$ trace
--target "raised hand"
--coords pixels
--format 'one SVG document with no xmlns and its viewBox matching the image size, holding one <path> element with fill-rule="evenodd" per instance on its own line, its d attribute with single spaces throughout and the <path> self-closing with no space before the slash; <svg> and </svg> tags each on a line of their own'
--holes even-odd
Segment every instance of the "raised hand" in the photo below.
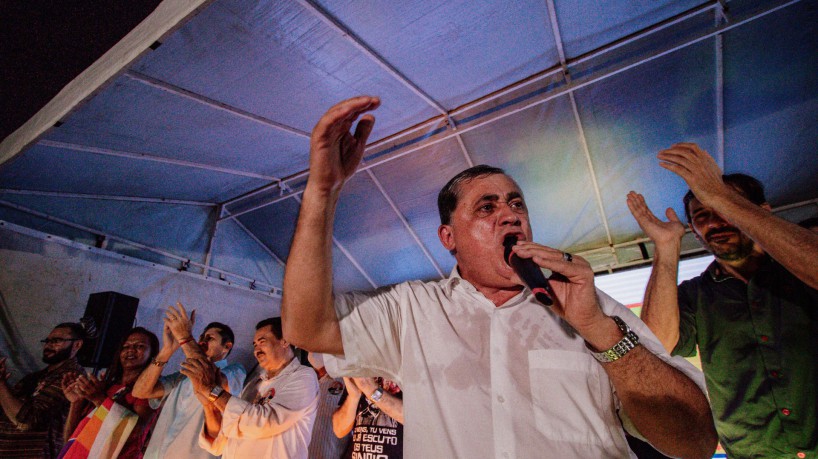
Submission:
<svg viewBox="0 0 818 459">
<path fill-rule="evenodd" d="M 653 214 L 648 207 L 643 196 L 631 190 L 627 196 L 627 204 L 630 211 L 641 228 L 645 233 L 654 243 L 658 245 L 666 243 L 678 243 L 685 234 L 685 227 L 671 207 L 666 210 L 666 215 L 669 221 L 662 221 Z"/>
<path fill-rule="evenodd" d="M 321 191 L 337 191 L 354 172 L 361 160 L 368 137 L 372 130 L 375 120 L 373 115 L 363 113 L 377 108 L 381 104 L 378 97 L 360 96 L 340 102 L 328 110 L 317 123 L 312 132 L 310 144 L 310 171 L 308 186 L 318 187 Z M 350 132 L 351 127 L 360 118 L 354 133 Z"/>
<path fill-rule="evenodd" d="M 735 191 L 723 182 L 721 170 L 712 157 L 704 150 L 694 143 L 677 143 L 666 149 L 659 152 L 657 157 L 660 161 L 660 166 L 675 173 L 685 180 L 695 196 L 702 204 L 710 206 L 712 199 Z"/>
<path fill-rule="evenodd" d="M 175 307 L 171 305 L 168 309 L 164 321 L 165 326 L 169 329 L 174 338 L 177 342 L 185 339 L 192 338 L 192 330 L 195 323 L 195 310 L 188 316 L 186 309 L 180 302 L 177 302 Z M 164 331 L 163 333 L 163 340 L 164 338 Z"/>
<path fill-rule="evenodd" d="M 81 374 L 76 379 L 76 389 L 82 397 L 98 406 L 102 404 L 106 397 L 104 380 L 103 381 L 92 374 L 85 375 Z"/>
<path fill-rule="evenodd" d="M 356 382 L 354 380 L 355 378 L 344 377 L 343 380 L 350 398 L 354 400 L 359 399 L 362 393 Z"/>
<path fill-rule="evenodd" d="M 66 399 L 71 403 L 75 403 L 83 399 L 83 395 L 79 392 L 77 381 L 79 374 L 74 372 L 69 372 L 64 374 L 61 383 L 61 388 Z"/>
</svg>

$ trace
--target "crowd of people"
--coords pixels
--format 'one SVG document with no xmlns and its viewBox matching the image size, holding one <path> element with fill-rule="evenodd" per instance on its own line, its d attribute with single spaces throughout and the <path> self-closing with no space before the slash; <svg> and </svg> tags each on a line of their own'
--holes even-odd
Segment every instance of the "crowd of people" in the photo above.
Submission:
<svg viewBox="0 0 818 459">
<path fill-rule="evenodd" d="M 195 311 L 189 313 L 180 302 L 166 310 L 162 339 L 143 327 L 132 328 L 122 339 L 108 368 L 99 375 L 87 372 L 77 361 L 77 354 L 88 338 L 81 323 L 59 323 L 43 342 L 44 370 L 23 377 L 14 387 L 8 387 L 4 359 L 0 361 L 0 398 L 4 413 L 0 430 L 0 458 L 247 458 L 254 457 L 297 458 L 365 458 L 378 449 L 388 451 L 386 457 L 401 458 L 402 407 L 397 384 L 373 378 L 346 379 L 328 377 L 320 353 L 306 356 L 312 365 L 302 365 L 294 349 L 283 336 L 280 317 L 266 319 L 256 324 L 253 349 L 258 365 L 248 375 L 242 365 L 226 361 L 235 343 L 233 329 L 221 322 L 207 323 L 198 339 L 194 338 Z M 362 426 L 388 426 L 393 434 L 383 442 L 361 433 Z M 185 354 L 180 371 L 162 375 L 165 365 L 179 349 Z"/>
<path fill-rule="evenodd" d="M 380 99 L 364 96 L 340 102 L 321 118 L 311 136 L 310 171 L 285 272 L 281 316 L 258 322 L 252 344 L 257 366 L 250 372 L 227 360 L 235 343 L 233 331 L 224 323 L 212 322 L 194 339 L 195 314 L 179 303 L 166 309 L 161 339 L 141 326 L 127 332 L 104 375 L 87 374 L 75 358 L 86 339 L 81 324 L 59 323 L 42 343 L 44 368 L 9 387 L 5 359 L 0 359 L 0 457 L 293 458 L 495 457 L 634 458 L 627 437 L 640 438 L 668 457 L 711 458 L 719 441 L 730 458 L 818 457 L 818 280 L 818 222 L 789 223 L 771 213 L 761 183 L 746 174 L 723 174 L 711 156 L 695 144 L 680 143 L 658 153 L 659 166 L 679 175 L 691 188 L 682 200 L 690 231 L 716 259 L 700 276 L 677 285 L 681 246 L 686 227 L 672 209 L 665 210 L 666 221 L 655 216 L 639 193 L 631 192 L 625 200 L 637 223 L 654 244 L 653 266 L 640 318 L 596 288 L 590 264 L 581 257 L 534 242 L 523 191 L 502 169 L 483 165 L 467 169 L 448 181 L 438 196 L 440 242 L 457 260 L 449 278 L 427 282 L 411 281 L 370 292 L 333 293 L 331 243 L 335 210 L 343 185 L 360 163 Z M 509 261 L 506 245 L 510 235 L 517 239 L 511 254 L 552 272 L 548 289 L 553 304 L 545 307 Z M 185 358 L 179 371 L 163 375 L 167 362 L 181 349 Z M 703 374 L 681 356 L 701 355 Z M 309 367 L 298 357 L 299 349 L 308 351 Z"/>
</svg>

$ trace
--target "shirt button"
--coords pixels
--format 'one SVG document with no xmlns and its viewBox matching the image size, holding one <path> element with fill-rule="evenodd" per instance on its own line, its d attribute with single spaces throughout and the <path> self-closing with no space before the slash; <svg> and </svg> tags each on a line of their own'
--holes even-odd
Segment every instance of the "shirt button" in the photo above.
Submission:
<svg viewBox="0 0 818 459">
<path fill-rule="evenodd" d="M 504 397 L 500 396 L 498 396 L 497 399 L 499 403 L 504 403 L 505 400 Z"/>
<path fill-rule="evenodd" d="M 783 408 L 782 410 L 781 408 L 781 413 L 785 416 L 789 416 L 791 412 L 789 409 L 785 408 Z"/>
<path fill-rule="evenodd" d="M 761 341 L 763 342 L 767 342 L 769 341 L 769 337 L 765 335 L 762 335 L 760 338 Z"/>
</svg>

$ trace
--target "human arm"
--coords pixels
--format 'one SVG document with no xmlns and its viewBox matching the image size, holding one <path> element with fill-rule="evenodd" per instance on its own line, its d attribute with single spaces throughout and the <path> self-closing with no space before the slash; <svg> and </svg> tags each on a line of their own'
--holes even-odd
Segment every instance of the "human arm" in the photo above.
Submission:
<svg viewBox="0 0 818 459">
<path fill-rule="evenodd" d="M 175 352 L 179 349 L 179 345 L 172 333 L 168 325 L 164 323 L 162 338 L 162 346 L 154 359 L 154 361 L 147 365 L 135 382 L 131 393 L 137 398 L 150 399 L 156 399 L 164 396 L 164 385 L 159 381 L 164 366 Z"/>
<path fill-rule="evenodd" d="M 792 274 L 811 287 L 818 290 L 818 271 L 815 267 L 815 261 L 818 256 L 818 234 L 771 214 L 768 203 L 760 205 L 754 204 L 722 180 L 722 172 L 714 160 L 708 153 L 692 143 L 678 143 L 659 153 L 660 166 L 675 173 L 685 180 L 695 196 L 703 205 L 711 208 L 727 221 L 748 236 L 766 252 Z"/>
<path fill-rule="evenodd" d="M 361 392 L 363 394 L 383 412 L 395 420 L 402 424 L 404 423 L 403 408 L 403 400 L 384 390 L 379 401 L 372 400 L 371 396 L 379 386 L 374 378 L 353 378 L 353 382 L 357 385 Z"/>
<path fill-rule="evenodd" d="M 668 353 L 672 352 L 679 340 L 680 314 L 679 309 L 677 280 L 682 238 L 685 232 L 685 228 L 672 208 L 666 209 L 667 222 L 661 221 L 649 209 L 643 196 L 632 191 L 627 195 L 627 205 L 640 227 L 654 243 L 653 267 L 647 285 L 642 305 L 641 318 L 658 338 Z"/>
<path fill-rule="evenodd" d="M 336 437 L 341 438 L 347 435 L 352 430 L 357 412 L 357 407 L 362 394 L 358 386 L 349 378 L 343 377 L 347 392 L 346 396 L 340 406 L 333 412 L 332 421 L 333 431 Z"/>
<path fill-rule="evenodd" d="M 63 375 L 61 385 L 64 395 L 70 404 L 69 411 L 67 415 L 63 430 L 64 441 L 67 441 L 76 428 L 87 409 L 88 405 L 86 400 L 82 396 L 78 389 L 77 379 L 79 374 L 71 372 Z"/>
<path fill-rule="evenodd" d="M 701 389 L 689 378 L 668 364 L 643 346 L 637 346 L 620 359 L 602 365 L 614 388 L 625 413 L 642 435 L 655 447 L 666 454 L 678 457 L 710 457 L 715 449 L 717 439 L 707 399 Z M 556 296 L 552 310 L 566 320 L 586 342 L 591 351 L 598 352 L 609 349 L 623 337 L 623 333 L 609 315 L 603 313 L 593 282 L 593 272 L 587 261 L 575 255 L 572 262 L 564 260 L 562 252 L 531 242 L 520 241 L 514 248 L 519 257 L 532 258 L 538 265 L 563 275 L 551 277 L 551 284 Z"/>
<path fill-rule="evenodd" d="M 343 184 L 355 171 L 363 155 L 367 139 L 374 125 L 374 117 L 364 113 L 378 107 L 380 100 L 374 97 L 361 96 L 341 102 L 332 107 L 319 121 L 313 130 L 310 145 L 310 174 L 303 194 L 300 212 L 285 271 L 281 312 L 284 336 L 291 344 L 312 351 L 343 355 L 343 348 L 338 320 L 333 307 L 332 288 L 332 236 L 335 211 Z M 349 132 L 353 123 L 360 117 L 354 134 Z"/>
<path fill-rule="evenodd" d="M 16 416 L 22 406 L 22 401 L 14 396 L 7 382 L 11 375 L 6 368 L 6 357 L 2 357 L 0 360 L 0 403 L 5 414 L 11 421 L 16 423 Z"/>
</svg>

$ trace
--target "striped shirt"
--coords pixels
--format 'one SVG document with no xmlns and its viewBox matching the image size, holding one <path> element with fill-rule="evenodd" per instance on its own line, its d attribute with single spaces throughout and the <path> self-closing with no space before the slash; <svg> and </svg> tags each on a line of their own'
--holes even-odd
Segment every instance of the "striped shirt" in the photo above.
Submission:
<svg viewBox="0 0 818 459">
<path fill-rule="evenodd" d="M 63 428 L 70 404 L 65 398 L 61 389 L 61 382 L 64 374 L 68 372 L 85 372 L 74 357 L 62 362 L 51 370 L 46 369 L 24 376 L 11 390 L 12 394 L 23 403 L 14 423 L 0 411 L 0 457 L 5 459 L 20 458 L 56 458 L 63 445 Z"/>
</svg>

